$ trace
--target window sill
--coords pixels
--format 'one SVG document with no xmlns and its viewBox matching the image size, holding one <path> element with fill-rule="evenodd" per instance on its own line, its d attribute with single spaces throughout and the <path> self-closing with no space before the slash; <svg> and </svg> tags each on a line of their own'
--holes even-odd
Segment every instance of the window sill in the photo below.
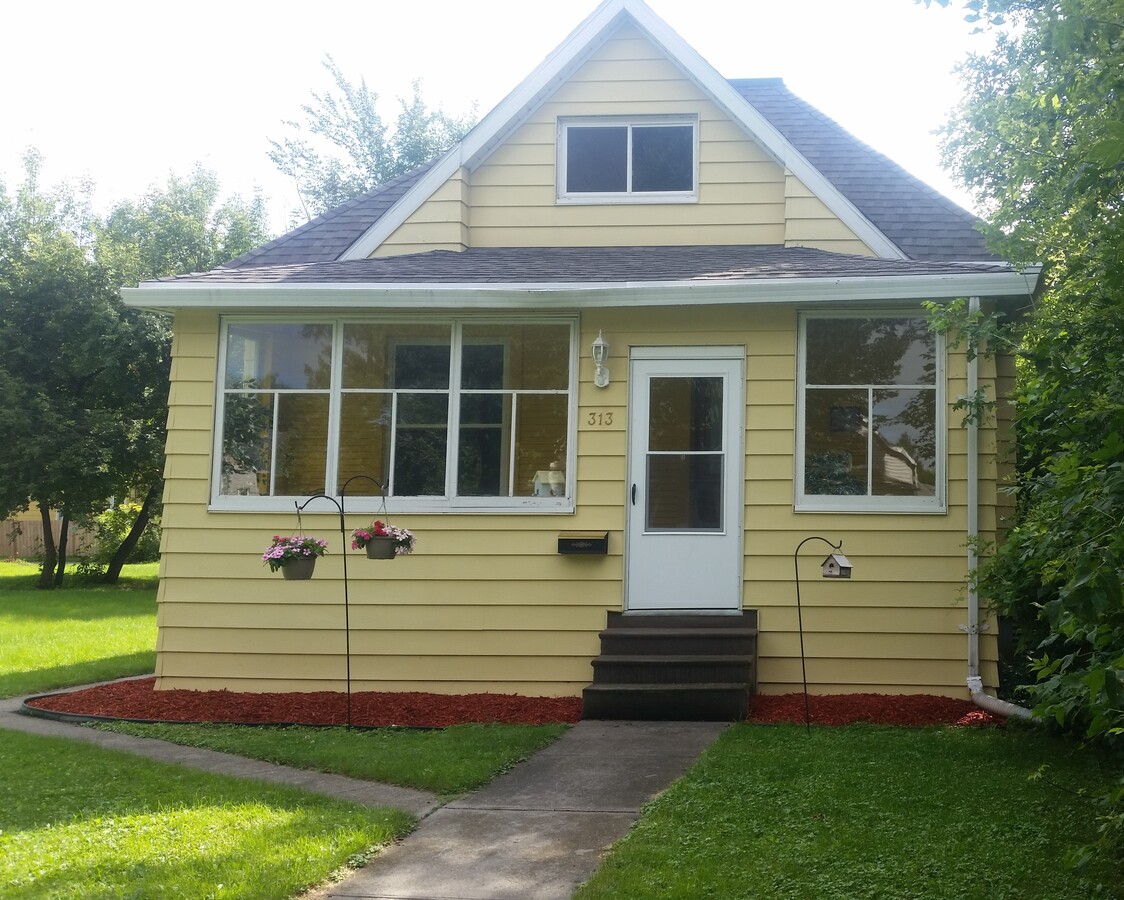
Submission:
<svg viewBox="0 0 1124 900">
<path fill-rule="evenodd" d="M 556 205 L 646 205 L 669 204 L 688 204 L 697 203 L 699 198 L 697 192 L 680 193 L 624 194 L 567 194 L 556 197 Z"/>
<path fill-rule="evenodd" d="M 576 510 L 572 500 L 565 498 L 497 498 L 489 502 L 480 498 L 465 499 L 454 501 L 442 499 L 422 500 L 411 498 L 388 498 L 385 507 L 381 498 L 368 496 L 348 496 L 346 500 L 346 514 L 388 515 L 387 508 L 395 515 L 444 515 L 457 514 L 486 515 L 572 515 Z M 213 498 L 207 507 L 209 512 L 266 514 L 293 513 L 295 506 L 308 500 L 308 496 L 298 497 L 227 497 Z M 312 503 L 304 510 L 304 514 L 338 512 L 329 501 L 322 499 Z"/>
<path fill-rule="evenodd" d="M 932 501 L 926 503 L 916 502 L 881 502 L 876 498 L 865 498 L 865 501 L 835 502 L 825 502 L 820 499 L 813 500 L 807 499 L 798 500 L 794 505 L 794 511 L 798 513 L 834 513 L 857 514 L 877 514 L 886 515 L 905 514 L 914 515 L 918 514 L 939 515 L 948 514 L 947 503 Z"/>
</svg>

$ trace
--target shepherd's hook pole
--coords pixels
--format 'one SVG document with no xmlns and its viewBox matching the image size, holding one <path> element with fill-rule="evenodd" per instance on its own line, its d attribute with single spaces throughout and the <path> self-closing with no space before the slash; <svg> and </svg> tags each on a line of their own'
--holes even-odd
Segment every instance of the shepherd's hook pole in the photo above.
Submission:
<svg viewBox="0 0 1124 900">
<path fill-rule="evenodd" d="M 798 556 L 800 549 L 809 541 L 817 540 L 826 544 L 836 552 L 842 549 L 842 539 L 838 544 L 834 544 L 825 538 L 818 536 L 809 536 L 801 541 L 797 546 L 793 554 L 798 618 L 798 625 L 804 707 L 804 714 L 806 729 L 810 734 L 810 723 L 809 700 L 806 671 L 806 664 L 802 618 Z"/>
</svg>

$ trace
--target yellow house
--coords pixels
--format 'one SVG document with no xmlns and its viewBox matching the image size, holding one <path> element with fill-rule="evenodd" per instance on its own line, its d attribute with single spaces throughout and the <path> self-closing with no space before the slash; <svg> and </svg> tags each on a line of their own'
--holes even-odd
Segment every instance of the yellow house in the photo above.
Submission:
<svg viewBox="0 0 1124 900">
<path fill-rule="evenodd" d="M 995 398 L 1009 374 L 1002 360 L 967 356 L 927 328 L 923 301 L 1020 306 L 1035 289 L 1035 274 L 1015 271 L 987 253 L 972 218 L 788 91 L 780 80 L 725 80 L 639 0 L 607 0 L 461 142 L 447 154 L 212 272 L 145 283 L 125 294 L 127 303 L 175 313 L 159 615 L 157 687 L 273 691 L 345 689 L 584 695 L 589 716 L 736 717 L 749 691 L 929 693 L 958 696 L 996 686 L 996 629 L 966 584 L 973 538 L 995 535 L 1005 419 L 967 426 L 953 404 L 980 388 Z M 272 535 L 294 532 L 299 526 L 331 543 L 311 581 L 282 580 L 259 561 Z M 381 517 L 415 532 L 418 552 L 389 562 L 369 562 L 341 537 L 336 502 L 345 505 L 347 532 Z M 820 565 L 839 543 L 854 574 L 846 580 L 820 578 Z"/>
</svg>

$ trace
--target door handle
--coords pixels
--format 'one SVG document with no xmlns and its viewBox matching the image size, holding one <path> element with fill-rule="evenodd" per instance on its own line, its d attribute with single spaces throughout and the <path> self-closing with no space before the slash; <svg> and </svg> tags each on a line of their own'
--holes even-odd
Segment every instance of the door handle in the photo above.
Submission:
<svg viewBox="0 0 1124 900">
<path fill-rule="evenodd" d="M 631 500 L 632 506 L 636 504 L 637 485 L 633 484 L 631 487 Z"/>
</svg>

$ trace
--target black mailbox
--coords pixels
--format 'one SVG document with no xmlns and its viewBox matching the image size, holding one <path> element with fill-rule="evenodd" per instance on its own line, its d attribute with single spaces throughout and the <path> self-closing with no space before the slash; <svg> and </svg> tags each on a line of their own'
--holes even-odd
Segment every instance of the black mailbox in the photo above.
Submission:
<svg viewBox="0 0 1124 900">
<path fill-rule="evenodd" d="M 565 555 L 606 555 L 608 548 L 608 533 L 604 531 L 568 531 L 559 533 L 558 542 L 558 553 Z"/>
</svg>

